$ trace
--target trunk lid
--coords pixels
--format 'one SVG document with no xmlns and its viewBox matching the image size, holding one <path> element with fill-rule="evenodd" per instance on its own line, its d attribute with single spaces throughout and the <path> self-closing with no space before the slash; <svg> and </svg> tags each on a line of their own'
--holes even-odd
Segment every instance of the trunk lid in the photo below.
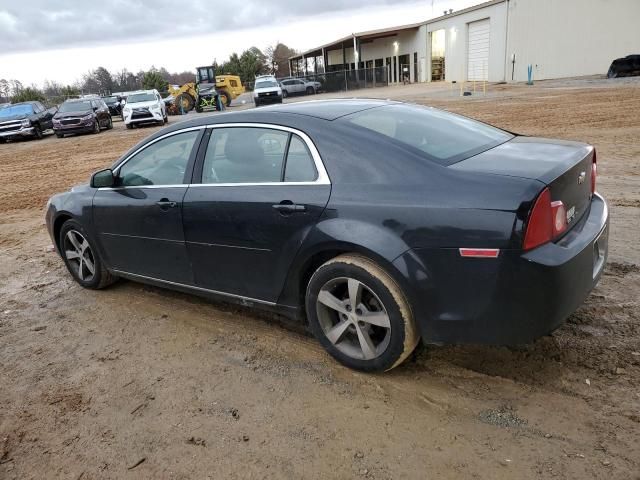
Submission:
<svg viewBox="0 0 640 480">
<path fill-rule="evenodd" d="M 591 198 L 591 179 L 594 150 L 592 146 L 577 142 L 530 137 L 515 137 L 515 138 L 490 150 L 452 165 L 449 168 L 465 171 L 517 177 L 538 180 L 549 187 L 552 201 L 561 200 L 565 206 L 569 228 L 588 210 Z"/>
</svg>

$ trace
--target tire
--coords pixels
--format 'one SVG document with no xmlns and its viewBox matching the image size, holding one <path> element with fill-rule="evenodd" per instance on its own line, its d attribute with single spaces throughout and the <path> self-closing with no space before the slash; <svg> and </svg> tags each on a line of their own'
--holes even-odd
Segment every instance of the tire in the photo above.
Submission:
<svg viewBox="0 0 640 480">
<path fill-rule="evenodd" d="M 43 138 L 43 134 L 41 129 L 39 125 L 34 125 L 34 131 L 33 135 L 35 139 L 40 140 Z"/>
<path fill-rule="evenodd" d="M 60 231 L 59 241 L 60 251 L 64 262 L 69 272 L 72 276 L 82 287 L 90 289 L 102 289 L 113 283 L 118 279 L 108 271 L 94 246 L 80 223 L 74 220 L 68 220 L 63 225 Z M 91 270 L 91 265 L 93 268 L 93 273 Z"/>
<path fill-rule="evenodd" d="M 94 122 L 94 124 L 93 129 L 91 133 L 94 134 L 99 134 L 101 131 L 100 125 L 98 120 L 96 119 Z"/>
<path fill-rule="evenodd" d="M 56 137 L 60 139 L 63 138 L 64 138 L 64 134 L 58 133 L 56 133 Z"/>
<path fill-rule="evenodd" d="M 169 119 L 168 120 L 168 115 L 165 113 L 163 121 L 163 124 L 167 125 L 166 124 L 168 123 Z"/>
<path fill-rule="evenodd" d="M 282 98 L 287 98 L 288 96 L 288 91 L 286 90 L 282 90 Z"/>
<path fill-rule="evenodd" d="M 181 103 L 182 105 L 182 109 L 185 113 L 190 111 L 194 108 L 195 104 L 195 100 L 190 94 L 186 93 L 182 93 L 174 100 L 174 104 L 177 108 L 179 112 Z"/>
<path fill-rule="evenodd" d="M 133 129 L 133 125 L 130 123 L 131 124 L 126 124 L 126 128 L 129 129 Z"/>
<path fill-rule="evenodd" d="M 7 139 L 6 141 L 6 138 L 0 137 L 0 144 L 2 144 L 6 143 Z"/>
<path fill-rule="evenodd" d="M 260 104 L 256 101 L 254 101 L 255 108 L 258 108 Z"/>
<path fill-rule="evenodd" d="M 401 364 L 414 350 L 420 339 L 410 307 L 401 289 L 388 273 L 370 259 L 356 255 L 341 255 L 323 264 L 311 277 L 306 292 L 306 310 L 310 328 L 314 335 L 331 356 L 347 367 L 368 372 L 387 371 Z M 357 285 L 359 301 L 351 302 L 351 285 Z M 368 319 L 377 321 L 372 324 Z"/>
<path fill-rule="evenodd" d="M 315 89 L 312 87 L 307 87 L 306 89 L 306 93 L 307 95 L 311 95 L 315 94 Z"/>
<path fill-rule="evenodd" d="M 108 130 L 114 129 L 113 128 L 113 121 L 112 117 L 110 117 L 108 122 L 107 129 Z"/>
</svg>

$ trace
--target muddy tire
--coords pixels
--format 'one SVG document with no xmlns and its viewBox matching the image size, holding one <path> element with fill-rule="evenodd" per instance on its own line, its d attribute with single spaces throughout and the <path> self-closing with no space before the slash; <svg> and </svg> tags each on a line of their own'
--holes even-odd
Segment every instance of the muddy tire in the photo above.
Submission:
<svg viewBox="0 0 640 480">
<path fill-rule="evenodd" d="M 102 289 L 114 283 L 118 279 L 108 271 L 98 253 L 81 224 L 74 220 L 68 220 L 63 225 L 60 231 L 59 240 L 59 249 L 64 262 L 69 272 L 72 276 L 82 287 L 90 289 Z"/>
<path fill-rule="evenodd" d="M 399 286 L 386 271 L 370 259 L 356 255 L 341 255 L 327 262 L 317 269 L 310 279 L 306 293 L 306 311 L 311 331 L 328 353 L 347 367 L 368 372 L 387 371 L 402 363 L 414 350 L 420 339 L 409 304 Z"/>
<path fill-rule="evenodd" d="M 34 125 L 33 129 L 33 135 L 35 139 L 40 140 L 43 138 L 43 134 L 42 130 L 39 125 Z"/>
</svg>

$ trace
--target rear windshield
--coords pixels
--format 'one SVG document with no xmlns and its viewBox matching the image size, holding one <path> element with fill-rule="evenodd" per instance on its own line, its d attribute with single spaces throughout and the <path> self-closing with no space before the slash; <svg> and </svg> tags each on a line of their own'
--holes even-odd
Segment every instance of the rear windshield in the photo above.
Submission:
<svg viewBox="0 0 640 480">
<path fill-rule="evenodd" d="M 66 102 L 61 105 L 58 112 L 82 112 L 87 111 L 92 109 L 90 101 L 81 101 L 79 102 Z"/>
<path fill-rule="evenodd" d="M 26 104 L 24 105 L 19 105 L 11 106 L 4 108 L 0 109 L 0 118 L 4 117 L 5 118 L 17 115 L 29 115 L 33 114 L 33 108 L 31 104 Z"/>
<path fill-rule="evenodd" d="M 511 134 L 485 124 L 460 116 L 432 108 L 412 105 L 397 104 L 374 108 L 358 112 L 344 117 L 346 121 L 385 136 L 416 151 L 427 158 L 442 165 L 449 165 L 492 148 L 513 138 Z"/>
<path fill-rule="evenodd" d="M 112 104 L 117 102 L 117 98 L 115 97 L 104 97 L 103 100 L 106 104 Z"/>
</svg>

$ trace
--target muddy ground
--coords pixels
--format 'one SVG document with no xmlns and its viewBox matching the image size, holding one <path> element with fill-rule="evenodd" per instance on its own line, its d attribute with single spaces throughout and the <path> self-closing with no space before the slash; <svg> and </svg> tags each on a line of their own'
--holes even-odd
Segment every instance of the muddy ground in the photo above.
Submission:
<svg viewBox="0 0 640 480">
<path fill-rule="evenodd" d="M 517 132 L 586 141 L 596 145 L 600 169 L 599 190 L 610 200 L 612 219 L 609 263 L 601 282 L 582 307 L 556 333 L 528 346 L 514 349 L 470 346 L 422 348 L 412 361 L 387 374 L 367 375 L 345 369 L 329 358 L 303 328 L 276 317 L 124 281 L 101 292 L 83 290 L 71 280 L 59 258 L 52 251 L 43 223 L 43 208 L 49 195 L 86 180 L 91 172 L 105 166 L 156 128 L 125 130 L 121 124 L 102 134 L 0 145 L 0 479 L 195 478 L 361 478 L 390 479 L 437 478 L 571 478 L 640 479 L 640 81 L 595 81 L 541 82 L 534 86 L 491 86 L 487 96 L 456 97 L 441 86 L 390 87 L 364 93 L 425 103 L 465 114 Z"/>
</svg>

